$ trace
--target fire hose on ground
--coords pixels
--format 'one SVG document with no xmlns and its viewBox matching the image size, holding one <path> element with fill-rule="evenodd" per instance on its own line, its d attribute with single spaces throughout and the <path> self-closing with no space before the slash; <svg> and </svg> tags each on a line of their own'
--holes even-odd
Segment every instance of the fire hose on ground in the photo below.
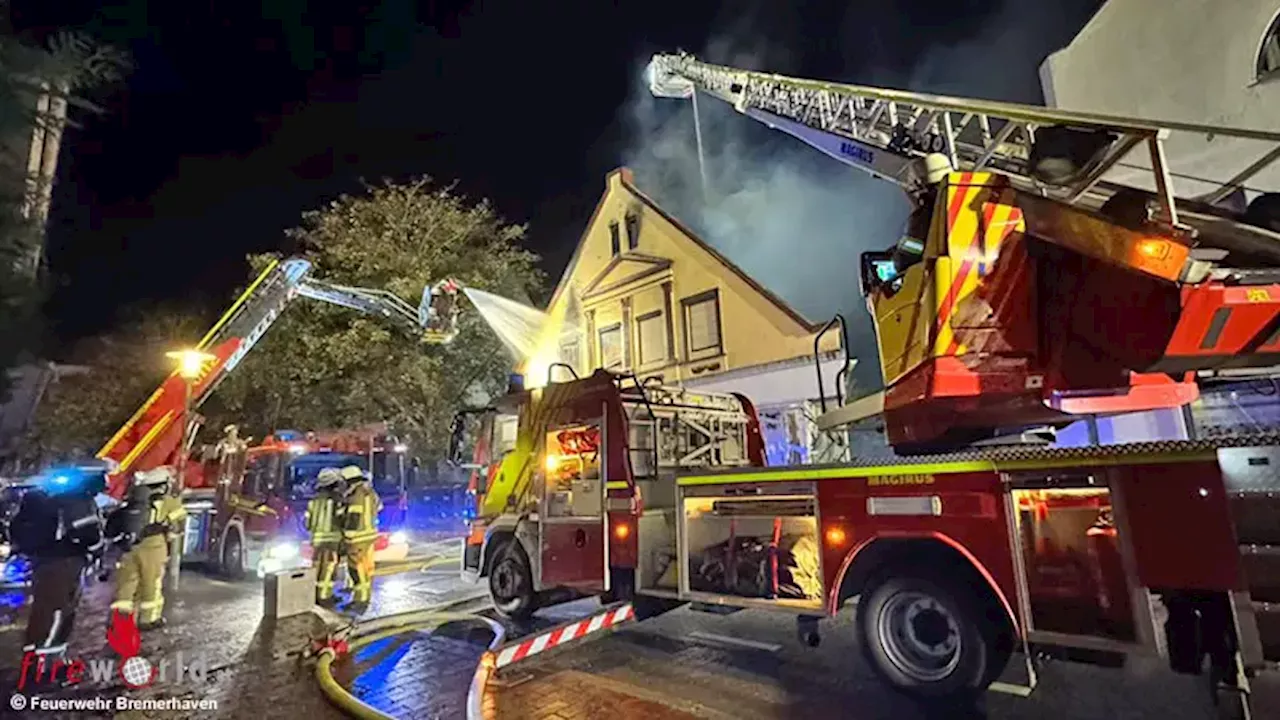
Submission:
<svg viewBox="0 0 1280 720">
<path fill-rule="evenodd" d="M 503 627 L 495 621 L 475 614 L 450 610 L 461 605 L 472 602 L 482 596 L 475 596 L 442 605 L 385 616 L 353 625 L 337 637 L 332 637 L 319 649 L 315 675 L 322 691 L 330 702 L 351 716 L 363 720 L 386 720 L 391 717 L 362 701 L 339 683 L 333 675 L 333 664 L 342 657 L 384 639 L 413 632 L 429 631 L 451 622 L 481 622 L 487 624 L 494 635 L 478 665 L 468 692 L 467 713 L 469 719 L 480 717 L 480 705 L 485 685 L 491 670 L 491 652 L 502 644 L 505 634 Z"/>
</svg>

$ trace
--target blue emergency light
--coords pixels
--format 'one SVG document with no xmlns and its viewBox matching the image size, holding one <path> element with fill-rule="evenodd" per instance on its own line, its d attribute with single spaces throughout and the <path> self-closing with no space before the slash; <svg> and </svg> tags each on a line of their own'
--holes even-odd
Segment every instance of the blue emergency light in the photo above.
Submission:
<svg viewBox="0 0 1280 720">
<path fill-rule="evenodd" d="M 296 430 L 277 430 L 274 434 L 277 439 L 284 442 L 297 441 L 301 441 L 305 439 L 302 433 Z"/>
</svg>

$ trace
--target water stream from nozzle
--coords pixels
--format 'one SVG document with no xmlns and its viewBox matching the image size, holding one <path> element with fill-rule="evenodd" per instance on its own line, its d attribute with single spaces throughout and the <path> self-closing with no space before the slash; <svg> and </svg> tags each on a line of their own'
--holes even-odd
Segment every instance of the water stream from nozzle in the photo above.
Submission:
<svg viewBox="0 0 1280 720">
<path fill-rule="evenodd" d="M 463 291 L 476 309 L 511 352 L 521 361 L 528 359 L 536 353 L 541 336 L 548 319 L 548 314 L 528 305 L 488 292 L 464 286 Z"/>
</svg>

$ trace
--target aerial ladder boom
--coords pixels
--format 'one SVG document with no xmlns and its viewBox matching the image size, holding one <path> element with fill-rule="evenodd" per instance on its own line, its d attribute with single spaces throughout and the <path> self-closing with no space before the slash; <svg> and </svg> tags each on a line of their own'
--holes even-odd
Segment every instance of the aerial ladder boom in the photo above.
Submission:
<svg viewBox="0 0 1280 720">
<path fill-rule="evenodd" d="M 1268 172 L 1280 157 L 1280 132 L 1176 122 L 1160 122 L 1018 104 L 926 94 L 797 78 L 705 63 L 686 53 L 654 55 L 648 69 L 649 88 L 658 97 L 687 98 L 696 90 L 717 97 L 749 117 L 791 135 L 835 159 L 912 190 L 924 180 L 918 160 L 928 153 L 945 154 L 954 169 L 973 172 L 988 170 L 1006 174 L 1020 187 L 1072 203 L 1099 206 L 1107 197 L 1129 186 L 1107 178 L 1116 173 L 1154 193 L 1159 220 L 1178 226 L 1180 205 L 1206 212 L 1236 192 L 1280 193 L 1280 173 Z M 1171 138 L 1192 135 L 1236 142 L 1253 151 L 1252 160 L 1228 178 L 1207 178 L 1172 168 L 1164 148 Z M 1084 131 L 1075 135 L 1056 134 L 1061 143 L 1036 143 L 1039 132 L 1063 128 Z M 1179 186 L 1197 191 L 1194 196 L 1179 197 Z"/>
<path fill-rule="evenodd" d="M 171 463 L 183 439 L 187 425 L 196 419 L 186 417 L 187 409 L 198 409 L 273 325 L 287 305 L 296 297 L 307 297 L 382 318 L 429 343 L 449 343 L 456 335 L 458 283 L 448 279 L 426 289 L 418 309 L 393 294 L 382 290 L 337 285 L 310 277 L 312 266 L 308 260 L 296 257 L 270 262 L 193 349 L 208 356 L 200 375 L 189 383 L 176 371 L 169 375 L 133 415 L 98 452 L 98 457 L 114 462 L 108 489 L 113 496 L 121 497 L 133 472 Z"/>
<path fill-rule="evenodd" d="M 1106 414 L 1178 406 L 1196 398 L 1194 374 L 1270 371 L 1280 364 L 1280 212 L 1280 132 L 1145 120 L 802 79 L 705 63 L 681 53 L 654 55 L 647 72 L 651 91 L 658 97 L 687 98 L 698 92 L 717 97 L 758 122 L 791 135 L 826 155 L 902 187 L 915 204 L 907 235 L 890 251 L 862 254 L 861 280 L 876 329 L 886 390 L 880 403 L 854 403 L 865 415 L 841 415 L 843 423 L 882 411 L 894 446 L 922 445 L 969 425 L 969 442 L 986 432 L 1062 422 L 1079 413 Z M 1165 152 L 1170 142 L 1208 139 L 1234 161 L 1249 153 L 1229 177 L 1209 178 L 1173 166 L 1183 156 Z"/>
</svg>

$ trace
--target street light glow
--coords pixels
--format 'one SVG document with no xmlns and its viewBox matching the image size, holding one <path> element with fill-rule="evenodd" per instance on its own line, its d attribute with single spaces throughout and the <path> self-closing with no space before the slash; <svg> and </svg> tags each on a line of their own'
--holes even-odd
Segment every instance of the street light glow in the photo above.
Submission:
<svg viewBox="0 0 1280 720">
<path fill-rule="evenodd" d="M 198 379 L 204 370 L 206 364 L 216 360 L 216 356 L 196 350 L 184 349 L 184 350 L 168 352 L 165 356 L 177 362 L 179 375 L 184 379 L 190 381 Z"/>
</svg>

